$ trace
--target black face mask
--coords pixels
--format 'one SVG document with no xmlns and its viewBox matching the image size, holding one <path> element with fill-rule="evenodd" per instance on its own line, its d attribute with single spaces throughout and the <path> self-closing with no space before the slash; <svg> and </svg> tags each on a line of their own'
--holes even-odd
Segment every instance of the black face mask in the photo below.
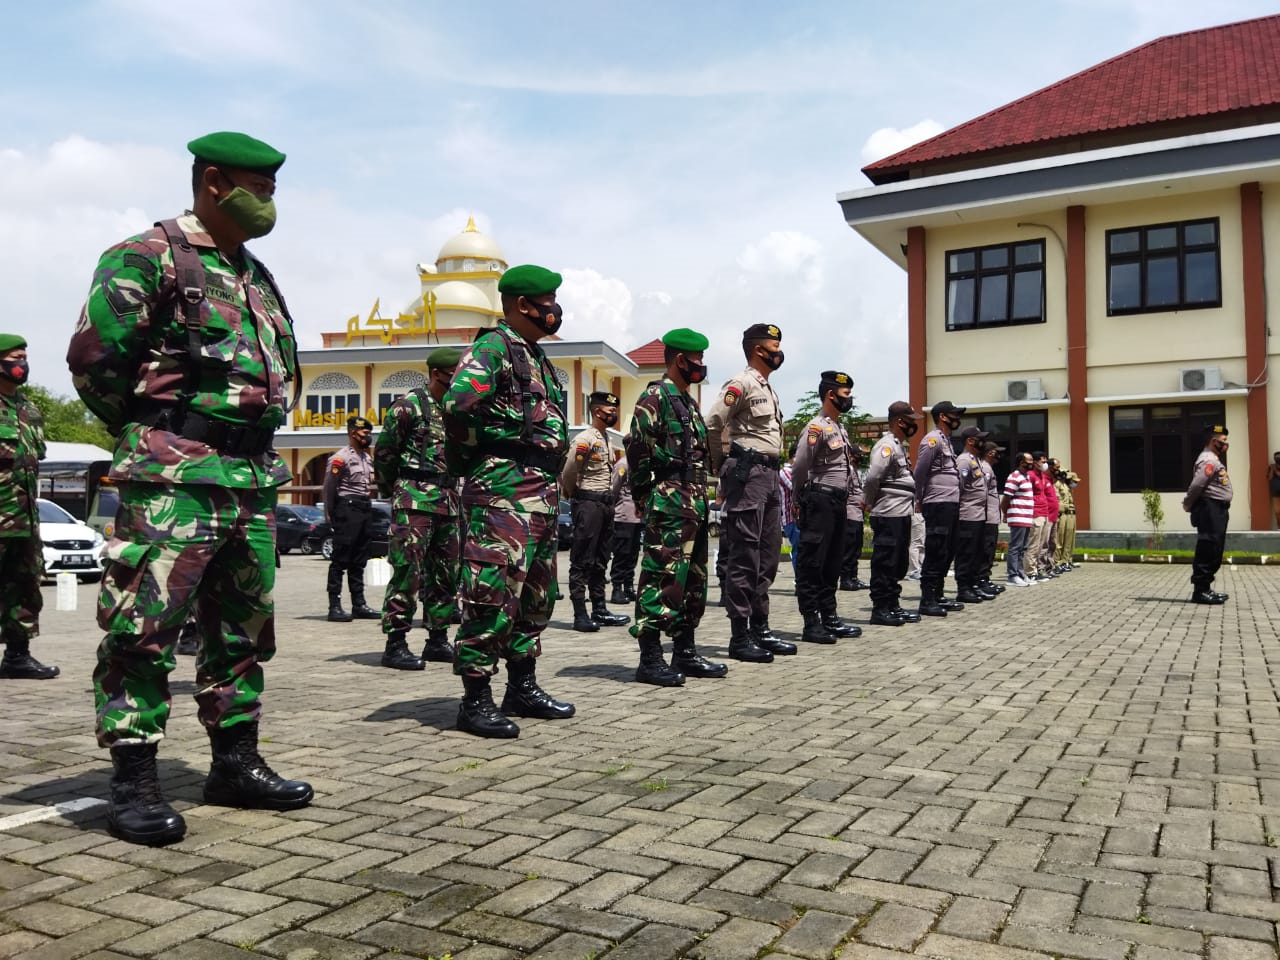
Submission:
<svg viewBox="0 0 1280 960">
<path fill-rule="evenodd" d="M 369 447 L 372 442 L 372 436 L 357 435 L 352 438 L 354 446 L 359 449 L 364 449 Z"/>
<path fill-rule="evenodd" d="M 695 384 L 703 382 L 706 378 L 708 370 L 707 365 L 694 363 L 686 358 L 682 358 L 677 363 L 677 368 L 680 372 L 683 378 L 690 384 Z"/>
<path fill-rule="evenodd" d="M 956 430 L 960 425 L 960 421 L 961 420 L 949 417 L 942 417 L 941 422 L 950 430 Z"/>
<path fill-rule="evenodd" d="M 602 414 L 601 418 L 606 427 L 615 427 L 618 421 L 618 414 L 614 413 Z"/>
<path fill-rule="evenodd" d="M 918 423 L 914 420 L 902 420 L 900 422 L 902 431 L 905 437 L 909 438 L 915 435 L 918 430 Z"/>
<path fill-rule="evenodd" d="M 833 405 L 838 412 L 843 414 L 851 411 L 853 406 L 853 398 L 850 396 L 833 396 L 832 401 Z"/>
<path fill-rule="evenodd" d="M 555 334 L 561 326 L 563 319 L 563 309 L 558 303 L 554 303 L 549 306 L 545 306 L 531 301 L 526 301 L 530 307 L 534 309 L 536 315 L 530 319 L 548 334 Z"/>
<path fill-rule="evenodd" d="M 11 360 L 0 363 L 0 376 L 13 383 L 21 385 L 27 382 L 29 375 L 29 363 L 25 360 Z"/>
<path fill-rule="evenodd" d="M 785 360 L 785 353 L 781 350 L 773 350 L 775 351 L 764 350 L 764 361 L 771 371 L 777 371 Z"/>
</svg>

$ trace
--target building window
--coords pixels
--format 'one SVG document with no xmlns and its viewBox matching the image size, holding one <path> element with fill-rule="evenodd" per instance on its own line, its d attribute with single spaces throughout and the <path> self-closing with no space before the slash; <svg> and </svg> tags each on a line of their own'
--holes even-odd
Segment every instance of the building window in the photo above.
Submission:
<svg viewBox="0 0 1280 960">
<path fill-rule="evenodd" d="M 1108 316 L 1221 306 L 1221 276 L 1219 246 L 1219 221 L 1211 219 L 1130 228 L 1107 231 Z"/>
<path fill-rule="evenodd" d="M 1192 404 L 1167 404 L 1115 407 L 1110 408 L 1111 468 L 1111 492 L 1116 493 L 1135 493 L 1147 488 L 1169 493 L 1185 490 L 1194 461 L 1205 443 L 1206 432 L 1213 424 L 1225 422 L 1223 401 L 1206 401 Z"/>
<path fill-rule="evenodd" d="M 998 478 L 1001 490 L 1012 467 L 1023 453 L 1041 451 L 1056 455 L 1048 449 L 1047 435 L 1047 409 L 998 412 L 969 415 L 961 418 L 962 427 L 975 426 L 991 435 L 986 439 L 1007 449 L 999 455 L 993 468 Z M 957 454 L 963 450 L 963 442 L 958 429 L 951 438 Z"/>
<path fill-rule="evenodd" d="M 377 396 L 377 409 L 380 420 L 385 418 L 387 409 L 398 399 L 414 389 L 420 387 L 425 387 L 427 377 L 422 372 L 414 370 L 401 370 L 387 376 L 380 384 L 381 390 Z"/>
<path fill-rule="evenodd" d="M 344 373 L 330 372 L 317 376 L 308 387 L 304 400 L 304 407 L 309 413 L 321 416 L 329 415 L 332 419 L 331 423 L 345 426 L 346 417 L 355 414 L 360 414 L 360 405 L 361 399 L 358 385 L 354 379 Z"/>
<path fill-rule="evenodd" d="M 1044 240 L 1031 241 L 949 251 L 946 255 L 947 283 L 946 329 L 950 331 L 996 326 L 1044 322 Z"/>
</svg>

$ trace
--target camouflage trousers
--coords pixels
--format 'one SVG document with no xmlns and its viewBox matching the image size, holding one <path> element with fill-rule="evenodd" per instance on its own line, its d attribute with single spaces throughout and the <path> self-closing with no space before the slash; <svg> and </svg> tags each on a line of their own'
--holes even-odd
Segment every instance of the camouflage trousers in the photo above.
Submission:
<svg viewBox="0 0 1280 960">
<path fill-rule="evenodd" d="M 462 620 L 457 636 L 454 673 L 477 676 L 495 674 L 499 656 L 509 660 L 540 655 L 540 636 L 549 621 L 554 604 L 552 589 L 556 579 L 557 514 L 527 513 L 473 506 L 467 508 L 467 531 L 462 550 L 460 585 Z"/>
<path fill-rule="evenodd" d="M 207 485 L 131 482 L 120 485 L 121 499 L 98 604 L 98 623 L 107 633 L 98 650 L 94 681 L 98 744 L 105 746 L 156 742 L 163 737 L 171 705 L 168 677 L 175 665 L 173 650 L 185 621 L 193 614 L 202 643 L 196 665 L 198 720 L 208 729 L 258 719 L 263 685 L 262 663 L 274 656 L 275 489 L 234 489 Z"/>
<path fill-rule="evenodd" d="M 425 619 L 430 629 L 448 628 L 456 595 L 461 546 L 459 519 L 452 514 L 398 509 L 393 512 L 390 531 L 388 559 L 392 567 L 392 574 L 387 586 L 383 606 L 382 626 L 384 633 L 409 632 L 420 596 L 423 602 Z"/>
<path fill-rule="evenodd" d="M 0 643 L 11 640 L 27 640 L 39 634 L 38 619 L 43 603 L 40 585 L 43 569 L 43 556 L 38 536 L 0 537 Z"/>
<path fill-rule="evenodd" d="M 682 628 L 696 629 L 705 611 L 707 592 L 708 528 L 705 488 L 690 488 L 674 482 L 663 482 L 658 485 L 650 497 L 644 520 L 643 544 L 634 623 L 629 630 L 634 637 L 655 630 L 673 635 Z"/>
</svg>

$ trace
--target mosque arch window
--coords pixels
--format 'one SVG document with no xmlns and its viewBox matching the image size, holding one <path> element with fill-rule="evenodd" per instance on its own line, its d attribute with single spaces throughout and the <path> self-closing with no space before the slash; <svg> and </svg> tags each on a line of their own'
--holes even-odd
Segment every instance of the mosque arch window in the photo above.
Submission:
<svg viewBox="0 0 1280 960">
<path fill-rule="evenodd" d="M 403 369 L 388 375 L 382 380 L 377 398 L 377 407 L 380 419 L 385 418 L 386 410 L 396 400 L 416 388 L 426 386 L 426 375 L 419 370 Z"/>
<path fill-rule="evenodd" d="M 344 422 L 347 416 L 360 413 L 361 400 L 359 386 L 353 378 L 346 374 L 335 372 L 319 374 L 306 389 L 304 399 L 304 407 L 308 412 L 322 417 L 327 415 L 331 417 L 333 423 Z"/>
</svg>

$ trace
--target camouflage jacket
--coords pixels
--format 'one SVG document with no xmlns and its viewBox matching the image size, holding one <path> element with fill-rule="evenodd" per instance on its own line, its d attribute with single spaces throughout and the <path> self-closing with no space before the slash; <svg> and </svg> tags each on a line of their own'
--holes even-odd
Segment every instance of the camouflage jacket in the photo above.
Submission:
<svg viewBox="0 0 1280 960">
<path fill-rule="evenodd" d="M 275 430 L 284 422 L 286 405 L 285 384 L 293 378 L 294 334 L 281 306 L 256 263 L 242 253 L 243 263 L 237 266 L 216 248 L 199 219 L 189 212 L 176 220 L 204 265 L 206 296 L 199 306 L 203 323 L 203 347 L 198 368 L 191 361 L 169 241 L 159 226 L 115 245 L 102 255 L 66 357 L 79 396 L 117 439 L 111 474 L 113 479 L 206 484 L 243 488 L 275 486 L 289 481 L 291 473 L 275 450 L 252 458 L 225 456 L 205 444 L 135 421 L 140 404 L 181 405 L 210 418 Z"/>
<path fill-rule="evenodd" d="M 663 380 L 651 382 L 637 402 L 625 445 L 632 492 L 638 511 L 642 513 L 651 506 L 656 492 L 666 504 L 674 500 L 681 512 L 706 514 L 706 472 L 708 456 L 708 433 L 697 403 L 688 393 L 682 393 L 670 379 L 664 376 Z M 688 471 L 694 471 L 700 479 L 687 480 Z M 681 414 L 680 407 L 687 411 L 687 424 Z"/>
<path fill-rule="evenodd" d="M 564 410 L 564 393 L 543 350 L 500 321 L 498 331 L 484 332 L 461 359 L 442 402 L 449 442 L 467 451 L 462 492 L 462 504 L 533 513 L 556 513 L 558 506 L 557 478 L 568 446 L 567 421 Z M 508 353 L 508 341 L 512 349 L 522 351 L 531 373 L 526 395 Z M 513 457 L 512 448 L 517 446 L 556 462 L 541 467 L 522 463 Z"/>
<path fill-rule="evenodd" d="M 37 502 L 38 492 L 38 461 L 44 458 L 46 451 L 41 415 L 37 407 L 19 391 L 11 396 L 0 394 L 0 538 L 39 537 Z"/>
<path fill-rule="evenodd" d="M 415 389 L 395 401 L 387 411 L 373 453 L 375 477 L 380 497 L 391 500 L 392 509 L 448 514 L 458 511 L 452 477 L 448 479 L 444 458 L 444 424 L 439 405 L 425 389 Z M 437 474 L 437 480 L 413 474 Z"/>
</svg>

